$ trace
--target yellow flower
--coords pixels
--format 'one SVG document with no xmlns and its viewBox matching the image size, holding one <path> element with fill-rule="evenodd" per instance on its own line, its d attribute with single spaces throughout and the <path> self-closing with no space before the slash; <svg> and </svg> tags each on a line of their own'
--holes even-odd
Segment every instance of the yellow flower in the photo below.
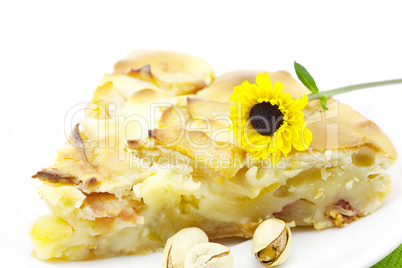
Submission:
<svg viewBox="0 0 402 268">
<path fill-rule="evenodd" d="M 251 84 L 247 81 L 235 87 L 230 99 L 235 104 L 231 106 L 230 117 L 232 123 L 231 127 L 234 131 L 235 137 L 237 138 L 238 146 L 243 148 L 252 156 L 254 160 L 262 159 L 266 159 L 271 156 L 271 162 L 274 166 L 278 163 L 279 159 L 282 154 L 286 157 L 293 147 L 299 151 L 306 150 L 309 146 L 312 139 L 312 134 L 310 130 L 306 128 L 306 124 L 303 119 L 304 115 L 301 111 L 308 103 L 307 94 L 295 101 L 290 94 L 283 92 L 283 83 L 276 82 L 273 86 L 267 73 L 259 73 L 256 78 L 256 84 Z"/>
</svg>

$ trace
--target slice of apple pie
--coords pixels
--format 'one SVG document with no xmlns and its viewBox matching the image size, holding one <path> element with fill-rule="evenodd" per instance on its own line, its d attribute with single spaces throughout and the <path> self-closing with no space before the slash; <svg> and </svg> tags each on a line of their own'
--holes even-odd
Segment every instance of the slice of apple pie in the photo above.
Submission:
<svg viewBox="0 0 402 268">
<path fill-rule="evenodd" d="M 275 165 L 271 165 L 269 160 L 257 161 L 237 145 L 229 118 L 233 88 L 246 80 L 253 84 L 259 71 L 234 71 L 215 78 L 211 66 L 197 57 L 174 52 L 137 50 L 115 65 L 114 72 L 103 77 L 83 118 L 72 130 L 70 137 L 58 153 L 54 164 L 36 173 L 33 177 L 41 180 L 40 194 L 50 208 L 50 215 L 40 217 L 31 225 L 30 233 L 35 249 L 35 255 L 41 259 L 81 260 L 123 254 L 140 254 L 161 250 L 167 239 L 182 228 L 193 226 L 202 228 L 211 239 L 236 236 L 250 238 L 258 225 L 265 219 L 271 217 L 279 218 L 294 225 L 310 225 L 317 229 L 340 227 L 375 211 L 391 190 L 390 179 L 384 172 L 396 160 L 396 152 L 391 142 L 377 125 L 349 107 L 333 99 L 328 100 L 328 110 L 321 109 L 318 101 L 310 101 L 303 111 L 307 125 L 314 137 L 306 151 L 293 150 Z M 297 98 L 310 92 L 298 83 L 286 71 L 268 73 L 273 83 L 279 80 L 284 86 L 284 91 Z"/>
</svg>

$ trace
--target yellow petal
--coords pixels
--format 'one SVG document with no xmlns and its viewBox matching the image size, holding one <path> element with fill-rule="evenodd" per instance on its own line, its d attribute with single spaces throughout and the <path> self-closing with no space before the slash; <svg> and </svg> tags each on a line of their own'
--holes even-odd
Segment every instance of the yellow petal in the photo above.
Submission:
<svg viewBox="0 0 402 268">
<path fill-rule="evenodd" d="M 306 127 L 306 124 L 303 120 L 303 123 L 300 133 L 301 134 L 299 139 L 295 140 L 292 139 L 292 143 L 295 149 L 299 151 L 302 151 L 307 149 L 310 145 L 312 138 L 312 134 L 310 130 Z"/>
<path fill-rule="evenodd" d="M 272 160 L 272 165 L 275 166 L 276 166 L 279 161 L 281 154 L 282 153 L 278 152 L 273 154 L 272 153 L 272 158 L 271 162 Z"/>
<path fill-rule="evenodd" d="M 284 95 L 283 92 L 283 84 L 279 82 L 275 82 L 274 85 L 273 90 L 273 94 L 274 98 L 278 98 L 282 96 L 280 95 Z"/>
<path fill-rule="evenodd" d="M 238 85 L 240 86 L 235 86 L 233 90 L 233 92 L 230 96 L 230 98 L 229 96 L 230 100 L 234 103 L 238 103 L 236 102 L 241 101 L 241 98 L 240 97 L 243 90 L 243 89 L 242 85 Z"/>
<path fill-rule="evenodd" d="M 295 149 L 299 151 L 303 151 L 307 149 L 309 147 L 307 146 L 303 143 L 302 139 L 300 139 L 296 141 L 292 141 L 292 144 Z"/>
<path fill-rule="evenodd" d="M 308 128 L 304 128 L 303 130 L 303 134 L 304 140 L 307 145 L 308 147 L 309 145 L 312 140 L 313 136 L 312 137 L 312 133 Z"/>
<path fill-rule="evenodd" d="M 300 111 L 294 110 L 296 111 L 291 111 L 288 115 L 288 120 L 286 121 L 291 122 L 292 122 L 300 120 L 304 118 L 304 114 Z"/>
<path fill-rule="evenodd" d="M 245 103 L 244 102 L 251 104 L 255 104 L 257 101 L 255 94 L 257 87 L 255 84 L 251 84 L 247 81 L 245 81 L 239 86 L 234 87 L 233 92 L 230 97 L 230 100 L 236 104 L 239 102 Z"/>
<path fill-rule="evenodd" d="M 293 100 L 291 95 L 288 93 L 287 93 L 282 97 L 283 99 L 283 103 L 286 107 L 287 106 L 292 103 L 293 103 L 294 100 Z"/>
<path fill-rule="evenodd" d="M 308 102 L 308 97 L 306 94 L 304 95 L 300 98 L 296 100 L 292 108 L 294 110 L 301 110 L 305 108 Z"/>
<path fill-rule="evenodd" d="M 292 136 L 292 134 L 290 130 L 288 129 L 290 128 L 286 128 L 283 132 L 283 136 L 286 141 L 290 141 L 290 140 Z"/>
<path fill-rule="evenodd" d="M 291 141 L 287 141 L 285 139 L 281 148 L 282 153 L 287 157 L 287 155 L 291 150 L 292 146 L 291 148 Z"/>
<path fill-rule="evenodd" d="M 267 73 L 259 73 L 256 78 L 256 84 L 259 85 L 257 86 L 266 90 L 272 90 L 272 83 Z"/>
<path fill-rule="evenodd" d="M 288 129 L 289 129 L 291 133 L 291 137 L 292 141 L 296 141 L 298 140 L 300 136 L 298 130 L 293 126 L 289 126 Z"/>
<path fill-rule="evenodd" d="M 282 144 L 283 146 L 283 141 L 282 134 L 278 132 L 276 132 L 273 137 L 270 144 L 270 151 L 276 151 L 281 148 Z"/>
</svg>

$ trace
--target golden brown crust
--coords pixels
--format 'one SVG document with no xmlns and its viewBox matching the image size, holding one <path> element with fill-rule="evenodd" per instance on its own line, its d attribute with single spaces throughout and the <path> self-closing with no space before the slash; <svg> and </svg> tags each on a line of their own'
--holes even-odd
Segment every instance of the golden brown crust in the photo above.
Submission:
<svg viewBox="0 0 402 268">
<path fill-rule="evenodd" d="M 145 142 L 144 140 L 139 140 L 133 139 L 131 140 L 127 140 L 127 144 L 129 148 L 133 149 L 137 149 L 142 147 L 143 146 Z"/>
<path fill-rule="evenodd" d="M 196 131 L 174 128 L 165 128 L 163 129 L 155 129 L 149 131 L 149 137 L 154 139 L 155 143 L 179 152 L 201 163 L 205 164 L 210 168 L 216 171 L 226 178 L 232 178 L 242 166 L 245 156 L 245 152 L 239 148 L 230 143 L 216 142 L 212 140 L 202 131 Z"/>
<path fill-rule="evenodd" d="M 150 82 L 158 86 L 158 84 L 154 76 L 151 71 L 151 68 L 149 64 L 147 64 L 138 69 L 133 69 L 128 72 L 127 75 L 141 80 L 144 81 Z"/>
<path fill-rule="evenodd" d="M 168 51 L 140 50 L 134 50 L 124 59 L 115 64 L 114 71 L 118 73 L 130 73 L 137 74 L 136 70 L 140 70 L 144 68 L 144 66 L 150 66 L 150 73 L 149 77 L 155 78 L 159 86 L 169 91 L 173 91 L 177 95 L 189 94 L 194 93 L 207 86 L 213 81 L 214 75 L 213 71 L 210 65 L 204 61 L 194 56 L 176 52 Z"/>
<path fill-rule="evenodd" d="M 151 103 L 155 100 L 155 102 L 162 99 L 174 97 L 172 95 L 167 92 L 160 91 L 153 89 L 143 89 L 134 93 L 129 97 L 127 101 L 128 105 L 136 104 Z"/>
<path fill-rule="evenodd" d="M 125 171 L 129 165 L 129 159 L 122 154 L 123 148 L 110 142 L 116 142 L 116 138 L 112 135 L 107 138 L 100 139 L 94 148 L 87 144 L 77 125 L 73 129 L 69 139 L 61 150 L 58 151 L 55 163 L 51 166 L 36 173 L 32 178 L 37 178 L 45 182 L 79 185 L 82 190 L 86 192 L 98 191 L 102 184 L 112 179 L 118 174 Z"/>
<path fill-rule="evenodd" d="M 363 146 L 369 146 L 388 155 L 391 159 L 396 159 L 397 153 L 395 148 L 389 139 L 375 123 L 363 116 L 358 112 L 354 110 L 349 106 L 334 100 L 328 105 L 329 111 L 322 110 L 318 101 L 310 102 L 308 105 L 310 109 L 316 109 L 316 112 L 312 114 L 307 118 L 306 122 L 313 135 L 313 139 L 310 145 L 310 148 L 317 151 L 333 150 L 354 149 Z"/>
<path fill-rule="evenodd" d="M 320 107 L 319 101 L 310 101 L 304 111 L 308 128 L 313 132 L 313 139 L 310 145 L 309 149 L 313 151 L 356 149 L 365 145 L 385 153 L 392 159 L 396 159 L 397 154 L 394 147 L 388 138 L 375 123 L 369 120 L 348 106 L 330 98 L 328 102 L 329 110 L 325 111 Z M 163 110 L 160 122 L 160 128 L 175 127 L 182 128 L 181 121 L 186 124 L 192 120 L 191 127 L 205 127 L 206 122 L 202 120 L 195 120 L 189 116 L 205 115 L 213 129 L 225 126 L 209 119 L 220 114 L 226 116 L 231 103 L 191 97 L 187 97 L 187 107 L 181 108 L 174 106 L 169 106 Z M 70 144 L 60 151 L 58 157 L 59 161 L 53 166 L 62 171 L 59 180 L 65 181 L 63 173 L 73 177 L 78 177 L 84 183 L 94 177 L 99 181 L 105 180 L 103 171 L 101 175 L 88 159 L 78 127 L 74 127 L 70 140 Z M 219 87 L 214 84 L 209 88 L 204 90 L 212 95 L 212 89 L 219 90 L 220 101 L 227 101 L 232 91 L 232 86 L 237 84 L 241 80 L 245 78 L 251 80 L 259 71 L 246 71 L 244 75 L 240 70 L 218 77 L 216 81 Z M 307 89 L 296 81 L 286 72 L 269 73 L 272 81 L 281 81 L 284 85 L 284 91 L 296 96 L 308 93 Z M 168 92 L 159 91 L 154 89 L 146 89 L 135 92 L 126 103 L 149 103 L 171 96 Z M 110 148 L 103 150 L 103 154 L 111 161 L 120 148 Z M 49 181 L 58 176 L 47 173 L 37 173 L 36 177 Z M 192 136 L 206 139 L 208 131 L 204 128 L 200 131 L 195 131 Z M 132 148 L 139 148 L 143 144 L 136 141 L 129 141 L 128 145 Z M 187 143 L 185 147 L 188 155 L 191 151 L 198 151 Z M 163 134 L 164 139 L 168 132 L 157 129 L 155 133 Z M 179 143 L 178 151 L 183 149 L 184 143 Z M 232 176 L 237 169 L 230 171 L 227 175 Z M 218 99 L 210 95 L 211 99 Z M 209 145 L 210 137 L 207 142 Z"/>
<path fill-rule="evenodd" d="M 67 174 L 62 171 L 55 168 L 51 169 L 43 169 L 31 177 L 33 178 L 37 178 L 42 181 L 47 182 L 54 183 L 67 184 L 71 184 L 75 182 L 77 178 L 69 174 Z"/>
<path fill-rule="evenodd" d="M 163 110 L 159 124 L 160 127 L 163 128 L 172 127 L 185 128 L 187 123 L 190 119 L 190 115 L 188 109 L 183 108 L 172 105 L 170 105 Z"/>
<path fill-rule="evenodd" d="M 187 107 L 189 112 L 193 118 L 205 118 L 215 120 L 220 118 L 223 116 L 229 116 L 230 112 L 230 108 L 231 104 L 227 103 L 220 102 L 207 100 L 198 98 L 189 97 L 187 100 Z"/>
<path fill-rule="evenodd" d="M 313 139 L 308 150 L 316 151 L 357 149 L 363 146 L 368 146 L 386 154 L 392 159 L 396 159 L 397 154 L 394 147 L 388 138 L 377 125 L 349 107 L 331 98 L 328 101 L 329 110 L 325 111 L 320 107 L 319 101 L 310 101 L 304 111 L 308 128 L 313 132 Z M 209 119 L 222 113 L 226 117 L 230 106 L 229 97 L 232 92 L 232 87 L 246 78 L 252 82 L 258 71 L 238 71 L 229 73 L 217 78 L 215 83 L 209 88 L 202 91 L 196 96 L 187 97 L 187 107 L 168 106 L 162 112 L 160 127 L 165 128 L 175 127 L 183 128 L 179 123 L 183 121 L 186 125 L 189 121 L 192 128 L 200 126 L 200 131 L 187 130 L 199 143 L 204 139 L 208 145 L 212 140 L 207 136 L 212 130 L 227 127 L 219 122 Z M 73 178 L 85 184 L 92 178 L 96 178 L 98 183 L 103 181 L 126 162 L 117 161 L 120 148 L 116 147 L 102 149 L 97 159 L 90 160 L 86 150 L 77 125 L 73 130 L 69 141 L 63 149 L 58 153 L 58 161 L 49 169 L 37 173 L 33 176 L 46 181 L 62 181 L 66 183 Z M 306 88 L 291 77 L 289 73 L 281 71 L 281 72 L 270 73 L 271 81 L 281 81 L 284 85 L 284 91 L 296 96 L 300 96 L 309 92 Z M 136 105 L 142 103 L 148 103 L 172 96 L 167 92 L 150 89 L 143 89 L 132 94 L 126 103 Z M 181 142 L 174 150 L 186 150 L 186 155 L 194 155 L 198 149 L 189 144 Z M 166 145 L 166 137 L 170 136 L 172 130 L 166 131 L 159 129 L 154 132 L 162 136 L 155 135 L 160 144 Z M 128 140 L 128 146 L 135 149 L 141 147 L 143 142 Z M 208 132 L 205 126 L 208 122 L 204 120 L 194 120 L 199 115 L 205 115 L 212 127 Z M 229 168 L 228 171 L 220 170 L 221 175 L 225 174 L 229 177 L 233 176 L 238 169 Z M 117 162 L 116 168 L 108 170 L 110 166 L 103 166 L 102 159 L 107 159 L 108 163 Z M 99 142 L 107 144 L 115 137 L 107 137 Z M 227 157 L 232 157 L 230 161 L 235 162 L 235 154 L 229 153 Z M 209 96 L 210 99 L 200 99 L 198 95 Z M 218 90 L 219 94 L 214 97 L 212 89 Z M 213 151 L 206 153 L 216 155 L 220 153 Z M 240 154 L 243 161 L 244 152 Z M 51 171 L 54 167 L 58 172 Z M 231 143 L 230 147 L 234 147 Z"/>
</svg>

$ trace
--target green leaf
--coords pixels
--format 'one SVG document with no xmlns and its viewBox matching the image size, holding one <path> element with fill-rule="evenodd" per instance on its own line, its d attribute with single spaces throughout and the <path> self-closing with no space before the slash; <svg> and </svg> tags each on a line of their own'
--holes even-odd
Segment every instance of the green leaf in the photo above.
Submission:
<svg viewBox="0 0 402 268">
<path fill-rule="evenodd" d="M 326 97 L 325 95 L 321 97 L 320 100 L 321 106 L 326 110 L 328 110 L 327 105 L 326 107 L 327 99 L 327 95 Z"/>
<path fill-rule="evenodd" d="M 295 61 L 294 63 L 294 67 L 297 75 L 300 81 L 313 93 L 318 93 L 319 91 L 314 80 L 310 74 L 303 66 L 299 64 Z"/>
</svg>

